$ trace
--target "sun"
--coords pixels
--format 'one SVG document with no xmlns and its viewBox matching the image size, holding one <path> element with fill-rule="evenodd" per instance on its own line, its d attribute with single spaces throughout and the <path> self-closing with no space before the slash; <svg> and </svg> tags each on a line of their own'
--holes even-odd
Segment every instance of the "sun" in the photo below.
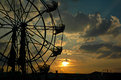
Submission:
<svg viewBox="0 0 121 80">
<path fill-rule="evenodd" d="M 69 62 L 63 61 L 62 64 L 62 66 L 68 66 Z"/>
</svg>

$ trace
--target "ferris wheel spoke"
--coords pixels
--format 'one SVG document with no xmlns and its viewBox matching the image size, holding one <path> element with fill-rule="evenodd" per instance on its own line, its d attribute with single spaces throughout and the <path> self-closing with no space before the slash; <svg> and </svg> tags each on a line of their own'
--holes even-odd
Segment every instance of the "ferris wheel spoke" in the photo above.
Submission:
<svg viewBox="0 0 121 80">
<path fill-rule="evenodd" d="M 39 16 L 45 13 L 47 11 L 45 10 L 43 11 L 30 19 L 27 21 L 25 22 L 28 23 L 30 22 Z"/>
<path fill-rule="evenodd" d="M 25 61 L 28 62 L 32 62 L 32 59 L 34 56 L 33 54 L 29 49 L 28 47 L 29 54 L 30 52 L 29 56 L 29 60 Z M 30 57 L 30 55 L 31 55 L 31 56 Z M 31 57 L 32 55 L 32 58 Z"/>
<path fill-rule="evenodd" d="M 38 43 L 40 45 L 46 46 L 45 45 L 41 43 L 29 35 L 29 33 L 27 33 L 29 38 L 34 41 Z M 32 43 L 31 41 L 30 43 Z"/>
<path fill-rule="evenodd" d="M 24 6 L 23 5 L 21 1 L 22 0 L 19 0 L 20 4 L 21 9 L 22 7 L 23 12 L 25 12 Z"/>
<path fill-rule="evenodd" d="M 23 16 L 25 12 L 26 8 L 25 10 L 24 7 L 21 1 L 22 0 L 19 0 L 22 11 L 20 11 L 24 13 L 21 13 L 20 20 L 21 18 L 23 22 Z"/>
<path fill-rule="evenodd" d="M 53 18 L 52 13 L 49 13 L 50 16 L 52 21 L 52 23 L 55 27 L 55 23 Z"/>
<path fill-rule="evenodd" d="M 27 8 L 30 2 L 28 0 L 27 3 L 25 6 L 24 10 L 26 11 Z"/>
<path fill-rule="evenodd" d="M 15 10 L 13 9 L 12 4 L 10 4 L 9 0 L 7 0 L 8 5 L 9 5 L 11 10 L 13 11 L 15 15 L 18 19 L 18 20 L 22 21 L 21 20 L 18 15 L 17 15 Z"/>
<path fill-rule="evenodd" d="M 37 36 L 43 39 L 44 39 L 44 38 L 41 33 L 41 35 L 40 35 L 28 28 L 28 30 Z"/>
<path fill-rule="evenodd" d="M 2 18 L 0 18 L 0 20 L 1 20 L 7 24 L 11 24 L 9 23 Z"/>
<path fill-rule="evenodd" d="M 7 23 L 9 22 L 6 21 L 2 19 L 5 18 L 9 21 L 11 22 L 13 20 L 15 20 L 3 12 L 0 11 L 0 13 L 1 13 L 6 16 L 3 16 L 5 17 L 0 18 L 2 20 Z M 14 22 L 15 21 L 13 21 L 13 22 Z"/>
<path fill-rule="evenodd" d="M 43 16 L 41 15 L 47 11 L 45 10 L 41 12 L 40 13 L 40 9 L 39 11 L 38 8 L 34 5 L 35 4 L 30 1 L 31 0 L 26 0 L 28 1 L 32 4 L 39 13 L 39 14 L 33 17 L 27 21 L 25 22 L 27 23 L 31 22 L 31 21 L 39 16 Z"/>
<path fill-rule="evenodd" d="M 12 3 L 13 6 L 13 10 L 15 11 L 10 10 L 13 12 L 14 12 L 13 17 L 14 15 L 15 24 L 17 24 L 18 20 L 17 21 L 17 16 L 16 16 L 15 12 L 18 12 L 19 11 L 19 7 L 17 10 L 16 5 L 16 4 L 15 0 L 12 0 L 13 5 Z"/>
<path fill-rule="evenodd" d="M 28 11 L 27 10 L 27 14 L 24 20 L 24 22 L 25 22 L 31 10 L 32 6 L 32 4 L 31 4 Z M 31 2 L 34 3 L 34 0 Z"/>
<path fill-rule="evenodd" d="M 50 66 L 51 66 L 57 57 L 56 55 L 50 64 Z M 48 62 L 51 57 L 52 54 L 50 54 L 50 55 L 46 61 L 46 64 Z"/>
<path fill-rule="evenodd" d="M 11 27 L 11 24 L 4 24 L 0 23 L 0 27 L 3 26 L 10 25 Z"/>
<path fill-rule="evenodd" d="M 8 59 L 5 55 L 0 52 L 0 55 L 5 58 Z M 1 58 L 0 58 L 1 60 L 3 59 Z"/>
<path fill-rule="evenodd" d="M 44 45 L 29 35 L 28 36 L 28 37 L 36 42 L 40 45 Z"/>
<path fill-rule="evenodd" d="M 50 45 L 45 52 L 44 52 L 42 56 L 46 55 L 45 54 L 48 50 L 52 51 L 53 50 L 49 49 Z M 41 59 L 41 56 L 37 58 L 32 60 L 33 61 L 35 61 L 39 59 L 40 57 Z M 47 60 L 46 59 L 45 63 L 48 61 L 52 54 L 51 54 Z"/>
<path fill-rule="evenodd" d="M 3 69 L 7 61 L 6 60 L 2 63 L 4 64 L 1 64 L 1 65 Z"/>
<path fill-rule="evenodd" d="M 29 28 L 28 29 L 29 31 L 33 33 L 39 37 L 43 39 L 45 39 L 45 35 L 43 38 L 43 36 L 39 30 L 39 29 L 36 28 L 36 24 L 39 22 L 35 22 L 37 23 L 33 26 L 34 28 L 33 29 Z M 36 34 L 33 30 L 36 30 L 37 32 Z M 47 30 L 45 28 L 44 26 L 44 30 Z M 46 31 L 45 32 L 46 34 Z M 37 35 L 37 33 L 38 33 L 38 34 Z"/>
<path fill-rule="evenodd" d="M 31 12 L 25 11 L 25 13 L 34 13 L 39 11 L 29 11 Z"/>
<path fill-rule="evenodd" d="M 26 63 L 28 64 L 32 72 L 32 73 L 36 71 L 35 70 L 31 62 Z"/>
<path fill-rule="evenodd" d="M 42 45 L 47 49 L 51 51 L 53 51 L 46 46 L 49 44 L 44 45 L 37 41 L 38 40 L 32 39 L 36 42 L 28 42 L 31 43 L 38 45 Z"/>
<path fill-rule="evenodd" d="M 8 12 L 12 12 L 12 10 L 8 10 L 0 9 L 0 11 L 6 12 L 10 13 Z M 20 8 L 19 8 L 17 9 L 13 10 L 16 11 L 20 10 Z"/>
<path fill-rule="evenodd" d="M 21 0 L 20 1 L 20 5 L 22 5 L 23 6 L 22 10 L 23 8 L 23 13 L 22 13 L 20 18 L 23 18 L 23 16 L 26 12 L 26 10 L 29 4 L 29 1 L 27 1 L 27 5 L 26 3 L 25 8 L 22 4 Z"/>
<path fill-rule="evenodd" d="M 15 23 L 16 20 L 11 17 L 3 12 L 0 11 L 0 13 L 2 13 L 4 15 L 6 15 L 0 19 L 4 18 L 11 22 L 11 21 Z M 4 19 L 4 23 L 5 22 L 7 23 L 9 22 L 6 22 Z"/>
<path fill-rule="evenodd" d="M 30 39 L 33 43 L 33 45 L 35 45 L 34 42 L 31 40 L 33 40 L 44 47 L 48 49 L 46 50 L 50 49 L 48 48 L 40 43 L 40 42 L 29 36 Z M 40 58 L 44 61 L 42 62 L 45 62 L 43 58 L 41 57 L 44 55 L 40 55 L 39 52 L 39 51 L 37 51 L 38 53 L 31 59 L 33 59 L 38 55 L 39 55 L 41 56 L 34 60 L 34 61 Z"/>
<path fill-rule="evenodd" d="M 51 48 L 50 50 L 49 47 L 44 46 L 47 50 L 40 56 L 36 59 L 34 60 L 40 59 L 38 58 L 42 58 L 42 57 L 48 50 L 52 52 Z M 44 61 L 44 60 L 43 58 L 43 62 L 47 63 Z M 39 51 L 38 50 L 38 52 L 39 52 Z"/>
<path fill-rule="evenodd" d="M 45 53 L 49 50 L 53 51 L 50 49 L 51 44 L 49 44 L 49 46 L 45 52 L 42 56 L 46 54 Z M 50 42 L 52 43 L 54 36 L 53 34 L 52 37 L 52 38 Z M 48 44 L 45 45 L 48 45 L 49 41 L 48 42 L 45 38 L 45 42 Z M 55 47 L 55 46 L 56 45 L 52 46 Z"/>
<path fill-rule="evenodd" d="M 35 26 L 36 28 L 36 29 L 40 30 L 54 30 L 54 27 L 56 26 L 46 26 L 46 29 L 43 27 L 45 26 L 40 25 L 27 25 L 28 27 L 32 27 L 30 26 L 34 27 Z M 35 28 L 27 28 L 27 29 L 31 29 L 35 30 Z"/>
<path fill-rule="evenodd" d="M 10 38 L 2 54 L 4 55 L 7 49 L 12 38 L 11 36 Z M 1 60 L 1 56 L 0 58 Z"/>
<path fill-rule="evenodd" d="M 30 51 L 29 58 L 27 61 L 27 63 L 32 71 L 32 72 L 36 72 L 36 71 L 32 64 L 33 61 L 30 60 L 30 55 L 31 53 L 32 57 L 34 57 L 32 53 Z M 35 60 L 34 63 L 35 61 L 38 66 L 39 66 L 37 62 Z"/>
<path fill-rule="evenodd" d="M 48 41 L 43 38 L 33 31 L 32 31 L 34 34 L 41 38 L 45 40 L 46 43 L 47 41 L 47 44 L 51 44 L 52 46 L 57 47 L 55 45 Z M 37 42 L 38 42 L 38 41 L 31 37 L 31 38 Z M 40 44 L 41 44 L 41 43 L 40 42 Z"/>
<path fill-rule="evenodd" d="M 14 23 L 11 24 L 13 25 L 14 24 L 16 20 L 9 16 L 10 17 L 6 16 L 5 17 L 9 22 L 13 21 Z"/>
<path fill-rule="evenodd" d="M 12 34 L 12 30 L 10 31 L 5 34 L 1 36 L 0 35 L 0 39 L 1 39 L 10 34 L 11 32 Z"/>
<path fill-rule="evenodd" d="M 31 59 L 31 55 L 33 58 L 33 54 L 30 53 L 32 53 L 29 48 L 29 44 L 27 43 L 28 44 L 27 47 L 28 54 L 29 58 L 30 61 Z"/>
<path fill-rule="evenodd" d="M 50 46 L 56 47 L 54 44 L 46 40 L 46 43 L 52 45 Z"/>
<path fill-rule="evenodd" d="M 5 29 L 4 28 L 8 29 L 12 29 L 12 27 L 7 27 L 12 25 L 8 24 L 0 24 L 0 28 L 1 28 Z"/>
<path fill-rule="evenodd" d="M 42 38 L 45 39 L 42 35 L 40 31 L 34 26 L 34 27 L 39 34 L 39 36 L 40 34 Z"/>
<path fill-rule="evenodd" d="M 33 26 L 38 27 L 42 27 L 42 28 L 46 26 L 38 25 L 26 25 L 29 26 Z M 48 26 L 45 27 L 53 28 L 56 26 L 52 26 L 48 25 Z"/>
<path fill-rule="evenodd" d="M 30 50 L 30 54 L 31 54 L 33 58 L 27 61 L 30 62 L 34 62 L 32 61 L 36 62 L 37 65 L 39 66 L 37 62 L 38 61 L 37 60 L 41 58 L 45 65 L 45 62 L 43 58 L 41 57 L 38 58 L 33 60 L 34 57 L 31 51 Z"/>
<path fill-rule="evenodd" d="M 29 37 L 38 43 L 38 44 L 42 45 L 44 44 L 42 44 L 38 41 L 32 37 L 30 35 Z M 55 45 L 48 41 L 43 38 L 47 44 L 51 44 L 52 46 L 57 47 Z M 37 36 L 41 38 L 39 35 L 35 33 Z M 48 45 L 43 45 L 46 47 Z"/>
<path fill-rule="evenodd" d="M 50 58 L 52 54 L 52 52 L 47 59 L 46 62 L 47 63 Z"/>
<path fill-rule="evenodd" d="M 41 54 L 36 54 L 34 58 L 34 55 L 33 58 L 31 59 L 33 59 L 37 56 L 39 55 L 39 58 L 41 58 L 41 60 L 45 63 L 44 59 L 43 59 Z M 37 46 L 36 48 L 35 44 L 33 44 L 36 49 L 37 52 L 39 52 L 39 50 L 37 50 Z M 35 59 L 35 61 L 36 61 L 36 60 Z"/>
<path fill-rule="evenodd" d="M 33 30 L 31 34 L 28 30 L 28 34 L 30 34 L 32 36 L 36 35 L 37 36 L 40 38 L 45 39 L 36 33 L 34 32 L 33 34 Z"/>
<path fill-rule="evenodd" d="M 47 4 L 42 0 L 39 1 L 42 2 L 45 7 L 48 8 Z"/>
<path fill-rule="evenodd" d="M 6 64 L 7 64 L 7 60 L 9 59 L 7 59 L 6 59 L 2 66 L 2 69 L 5 65 Z M 9 53 L 7 56 L 7 58 L 9 57 Z M 9 65 L 7 65 L 7 66 L 8 66 Z"/>
<path fill-rule="evenodd" d="M 1 30 L 1 28 L 6 29 L 13 29 L 9 27 L 0 27 Z"/>
<path fill-rule="evenodd" d="M 35 72 L 36 71 L 31 62 L 30 60 L 29 62 L 26 63 L 29 65 L 29 66 L 32 72 Z M 28 62 L 28 57 L 27 60 Z"/>
<path fill-rule="evenodd" d="M 10 12 L 12 11 L 8 10 L 0 9 L 0 11 L 6 12 L 5 11 L 9 13 Z"/>
<path fill-rule="evenodd" d="M 42 45 L 44 44 L 40 44 L 36 42 L 33 42 L 33 44 L 38 45 Z M 43 45 L 47 48 L 46 46 L 48 45 Z M 30 40 L 29 43 L 32 43 Z"/>
<path fill-rule="evenodd" d="M 37 52 L 39 52 L 37 48 L 31 38 L 29 37 L 33 45 Z M 40 55 L 43 62 L 45 62 L 40 53 L 39 56 Z M 38 54 L 37 54 L 37 55 L 38 55 Z"/>
<path fill-rule="evenodd" d="M 9 19 L 12 24 L 13 24 L 13 20 L 12 22 L 11 18 L 5 8 L 1 2 L 0 3 L 1 7 L 3 8 L 6 14 L 6 15 Z"/>
<path fill-rule="evenodd" d="M 57 55 L 50 64 L 51 66 L 55 60 L 57 57 Z"/>
<path fill-rule="evenodd" d="M 49 28 L 47 29 L 37 29 L 40 30 L 54 30 Z M 33 28 L 28 28 L 34 30 L 36 29 Z"/>
</svg>

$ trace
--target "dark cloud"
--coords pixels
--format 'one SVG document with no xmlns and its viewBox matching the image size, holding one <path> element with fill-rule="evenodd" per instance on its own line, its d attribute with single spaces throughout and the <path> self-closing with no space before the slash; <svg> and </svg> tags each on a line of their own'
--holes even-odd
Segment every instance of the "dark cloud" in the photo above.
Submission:
<svg viewBox="0 0 121 80">
<path fill-rule="evenodd" d="M 97 52 L 98 49 L 102 47 L 109 47 L 113 45 L 111 44 L 106 44 L 102 43 L 98 44 L 88 44 L 90 43 L 86 44 L 87 43 L 84 44 L 79 48 L 85 50 L 89 52 Z"/>
<path fill-rule="evenodd" d="M 111 34 L 115 36 L 119 35 L 120 33 L 121 35 L 121 27 L 118 27 L 109 32 L 107 32 L 107 34 Z"/>
<path fill-rule="evenodd" d="M 80 49 L 86 50 L 88 52 L 95 52 L 100 48 L 105 45 L 103 44 L 95 44 L 97 45 L 92 44 L 94 45 L 82 45 Z"/>
<path fill-rule="evenodd" d="M 102 54 L 96 58 L 99 58 L 97 59 L 105 58 L 111 55 L 113 53 L 110 51 L 99 51 L 98 53 Z"/>
<path fill-rule="evenodd" d="M 62 12 L 63 22 L 64 22 L 66 26 L 66 30 L 65 31 L 69 33 L 81 32 L 80 33 L 81 37 L 94 37 L 107 34 L 117 35 L 121 33 L 121 25 L 120 27 L 116 27 L 118 25 L 116 25 L 114 26 L 114 23 L 119 20 L 111 20 L 111 17 L 110 19 L 102 18 L 100 13 L 90 14 L 86 14 L 79 12 L 75 15 L 73 15 L 70 13 L 66 11 L 62 11 L 61 14 Z M 115 27 L 115 28 L 112 29 L 114 30 L 109 31 L 112 27 Z M 89 26 L 88 30 L 87 28 L 86 30 L 87 26 Z"/>
<path fill-rule="evenodd" d="M 93 37 L 98 36 L 103 34 L 107 34 L 106 33 L 110 27 L 111 25 L 111 21 L 105 20 L 103 20 L 101 24 L 96 28 L 96 25 L 93 26 L 95 27 L 93 27 L 85 33 L 87 34 L 83 36 L 87 37 Z"/>
<path fill-rule="evenodd" d="M 90 17 L 89 15 L 82 13 L 80 13 L 80 12 L 75 15 L 69 14 L 71 13 L 64 11 L 66 12 L 62 12 L 63 19 L 65 24 L 66 24 L 66 31 L 70 33 L 76 32 L 80 32 L 84 30 L 88 24 L 89 25 L 91 26 L 91 27 L 89 31 L 88 33 L 87 31 L 87 35 L 85 36 L 87 36 L 94 31 L 97 30 L 98 33 L 100 29 L 100 27 L 96 29 L 96 24 L 98 23 L 97 18 L 97 16 L 98 18 L 97 13 Z M 106 20 L 102 22 L 103 23 L 98 26 L 104 26 L 108 24 L 109 24 Z M 102 27 L 101 28 L 103 31 Z"/>
<path fill-rule="evenodd" d="M 82 45 L 80 48 L 80 49 L 85 51 L 86 52 L 90 54 L 93 53 L 99 54 L 101 55 L 97 57 L 98 59 L 103 58 L 112 58 L 110 59 L 115 58 L 121 58 L 121 46 L 115 46 L 114 44 L 108 43 L 104 43 L 106 44 L 103 43 L 101 44 L 94 44 L 92 45 L 88 44 L 90 45 L 85 44 L 87 45 Z M 105 49 L 103 49 L 104 46 Z M 102 48 L 102 49 L 101 50 L 101 48 Z"/>
<path fill-rule="evenodd" d="M 79 32 L 85 29 L 83 28 L 86 27 L 89 22 L 89 17 L 85 14 L 81 13 L 77 13 L 77 15 L 75 15 L 75 16 L 67 12 L 63 12 L 62 14 L 64 23 L 66 24 L 66 32 L 70 33 Z"/>
</svg>

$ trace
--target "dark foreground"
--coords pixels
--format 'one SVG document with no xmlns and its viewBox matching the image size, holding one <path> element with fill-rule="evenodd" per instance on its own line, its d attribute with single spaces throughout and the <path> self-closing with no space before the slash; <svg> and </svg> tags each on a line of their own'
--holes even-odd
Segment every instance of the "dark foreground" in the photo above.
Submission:
<svg viewBox="0 0 121 80">
<path fill-rule="evenodd" d="M 63 73 L 56 74 L 52 73 L 46 74 L 39 74 L 41 73 L 35 74 L 28 74 L 24 76 L 24 79 L 22 77 L 21 73 L 0 73 L 0 80 L 117 80 L 121 80 L 121 73 L 107 73 L 97 72 L 93 72 L 95 73 L 87 74 L 61 74 Z"/>
</svg>

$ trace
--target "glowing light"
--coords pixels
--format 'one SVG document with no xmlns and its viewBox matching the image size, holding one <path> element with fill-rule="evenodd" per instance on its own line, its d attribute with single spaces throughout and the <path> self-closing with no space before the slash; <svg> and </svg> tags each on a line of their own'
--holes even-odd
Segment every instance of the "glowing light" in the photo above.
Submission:
<svg viewBox="0 0 121 80">
<path fill-rule="evenodd" d="M 63 61 L 62 64 L 62 66 L 68 66 L 69 62 Z"/>
</svg>

